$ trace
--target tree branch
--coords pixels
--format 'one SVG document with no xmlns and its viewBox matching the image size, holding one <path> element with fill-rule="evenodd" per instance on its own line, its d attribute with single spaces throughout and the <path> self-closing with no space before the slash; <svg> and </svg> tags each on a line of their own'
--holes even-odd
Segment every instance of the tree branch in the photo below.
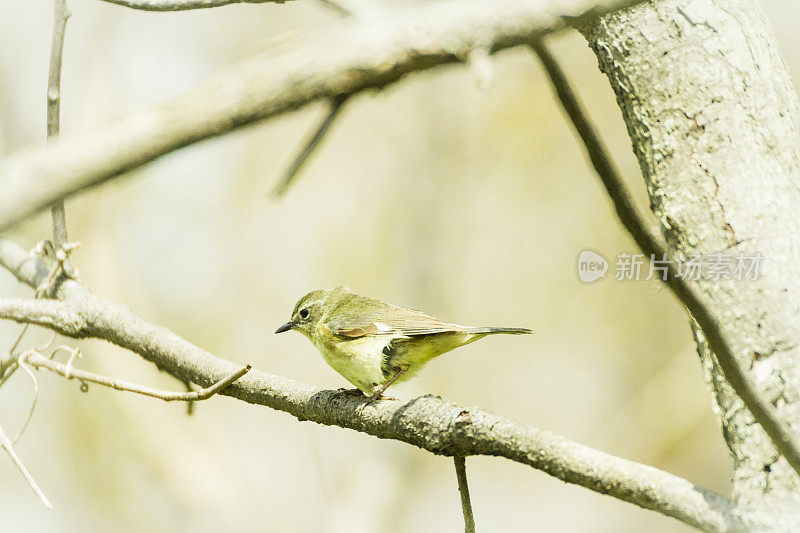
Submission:
<svg viewBox="0 0 800 533">
<path fill-rule="evenodd" d="M 5 451 L 24 478 L 42 504 L 48 509 L 52 509 L 52 505 L 27 469 L 24 465 L 14 449 L 13 444 L 11 440 L 0 425 L 0 447 Z"/>
<path fill-rule="evenodd" d="M 32 351 L 23 357 L 23 362 L 37 369 L 45 368 L 68 379 L 77 379 L 83 382 L 90 382 L 102 385 L 120 391 L 125 391 L 159 399 L 167 402 L 174 401 L 192 402 L 205 400 L 217 394 L 251 370 L 251 365 L 247 365 L 221 380 L 210 386 L 197 391 L 180 392 L 166 391 L 144 386 L 76 369 Z"/>
<path fill-rule="evenodd" d="M 342 16 L 348 17 L 353 15 L 353 11 L 348 5 L 348 0 L 319 0 L 320 4 Z"/>
<path fill-rule="evenodd" d="M 406 442 L 436 454 L 451 456 L 483 455 L 504 457 L 545 472 L 561 480 L 650 509 L 707 531 L 734 531 L 740 526 L 730 512 L 730 502 L 722 496 L 658 469 L 609 455 L 563 438 L 475 408 L 462 407 L 437 397 L 423 396 L 406 403 L 382 400 L 358 412 L 362 400 L 319 389 L 286 378 L 253 370 L 220 393 L 242 400 L 286 412 L 302 420 L 351 429 L 378 437 Z M 57 294 L 60 301 L 0 299 L 0 317 L 44 326 L 71 337 L 89 337 L 103 339 L 134 352 L 176 377 L 207 387 L 237 371 L 241 366 L 210 354 L 163 327 L 146 322 L 126 307 L 98 297 L 74 280 L 65 280 Z M 0 263 L 7 268 L 20 264 L 14 275 L 31 285 L 35 281 L 28 264 L 19 260 L 27 252 L 0 238 Z"/>
<path fill-rule="evenodd" d="M 59 136 L 60 124 L 60 85 L 62 60 L 66 23 L 71 14 L 65 0 L 54 0 L 54 14 L 51 45 L 51 49 L 47 91 L 47 134 L 49 140 Z M 51 205 L 55 247 L 59 248 L 68 242 L 64 202 L 63 198 L 59 198 Z"/>
<path fill-rule="evenodd" d="M 49 270 L 43 261 L 24 250 L 12 241 L 0 237 L 0 264 L 7 270 L 15 276 L 18 281 L 34 288 L 38 288 L 49 276 Z"/>
<path fill-rule="evenodd" d="M 475 533 L 475 524 L 470 497 L 466 471 L 465 457 L 461 456 L 453 456 L 458 486 L 462 507 L 465 525 L 465 533 Z"/>
<path fill-rule="evenodd" d="M 386 5 L 380 1 L 370 0 L 317 0 L 321 5 L 335 12 L 339 15 L 345 17 L 380 16 L 381 11 L 386 9 Z"/>
<path fill-rule="evenodd" d="M 46 128 L 48 140 L 57 137 L 60 129 L 60 81 L 66 23 L 70 15 L 66 0 L 54 0 L 54 4 L 50 59 L 46 97 Z M 53 507 L 15 452 L 12 442 L 0 426 L 0 444 L 9 456 L 43 505 L 49 509 Z M 51 206 L 54 242 L 58 248 L 67 243 L 67 233 L 64 200 L 59 197 Z M 12 375 L 17 367 L 7 363 L 14 360 L 14 352 L 30 326 L 25 324 L 9 350 L 9 360 L 0 360 L 0 386 Z M 30 421 L 36 402 L 37 393 L 35 378 L 31 375 L 34 386 L 34 398 L 29 415 L 19 435 L 21 436 Z"/>
<path fill-rule="evenodd" d="M 0 164 L 0 231 L 61 199 L 141 166 L 175 150 L 302 107 L 312 102 L 385 87 L 412 73 L 463 61 L 476 46 L 493 52 L 528 43 L 535 37 L 566 28 L 568 21 L 633 5 L 643 0 L 498 0 L 488 3 L 481 0 L 445 0 L 388 9 L 379 16 L 363 18 L 354 17 L 336 23 L 327 31 L 274 44 L 271 50 L 232 69 L 228 73 L 161 105 L 131 114 L 88 133 L 59 140 L 46 148 L 23 149 Z"/>
<path fill-rule="evenodd" d="M 298 154 L 273 190 L 273 194 L 279 197 L 286 193 L 298 173 L 317 147 L 332 125 L 347 100 L 347 97 L 339 97 L 332 100 L 326 115 L 316 128 L 312 136 L 306 140 L 301 151 Z"/>
<path fill-rule="evenodd" d="M 109 3 L 137 10 L 160 12 L 165 12 L 191 10 L 219 7 L 234 4 L 284 3 L 291 0 L 100 0 Z"/>
<path fill-rule="evenodd" d="M 564 109 L 583 142 L 592 164 L 612 200 L 617 216 L 646 256 L 666 259 L 667 272 L 665 283 L 686 307 L 701 329 L 709 345 L 716 355 L 725 378 L 769 436 L 778 451 L 799 475 L 800 473 L 800 449 L 795 442 L 790 428 L 779 416 L 771 404 L 763 398 L 740 364 L 718 321 L 711 310 L 702 300 L 697 290 L 678 274 L 676 263 L 660 238 L 651 232 L 638 212 L 621 176 L 599 136 L 595 131 L 556 60 L 540 40 L 532 46 L 549 76 L 555 91 Z"/>
</svg>

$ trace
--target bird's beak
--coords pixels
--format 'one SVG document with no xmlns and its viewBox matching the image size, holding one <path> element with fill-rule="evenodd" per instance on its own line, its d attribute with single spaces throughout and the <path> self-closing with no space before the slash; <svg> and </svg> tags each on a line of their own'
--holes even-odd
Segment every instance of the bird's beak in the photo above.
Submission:
<svg viewBox="0 0 800 533">
<path fill-rule="evenodd" d="M 288 331 L 292 329 L 293 329 L 294 325 L 295 325 L 291 320 L 280 327 L 275 331 L 276 334 Z"/>
</svg>

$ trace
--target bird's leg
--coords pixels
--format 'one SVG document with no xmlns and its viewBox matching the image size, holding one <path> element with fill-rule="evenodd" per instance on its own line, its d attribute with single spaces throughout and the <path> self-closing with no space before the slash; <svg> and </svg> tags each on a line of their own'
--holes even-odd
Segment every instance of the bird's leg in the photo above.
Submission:
<svg viewBox="0 0 800 533">
<path fill-rule="evenodd" d="M 378 399 L 391 399 L 389 398 L 383 398 L 382 395 L 400 376 L 406 372 L 406 369 L 401 369 L 384 384 L 379 390 L 374 393 L 362 404 L 358 407 L 356 411 L 359 412 L 372 402 Z"/>
</svg>

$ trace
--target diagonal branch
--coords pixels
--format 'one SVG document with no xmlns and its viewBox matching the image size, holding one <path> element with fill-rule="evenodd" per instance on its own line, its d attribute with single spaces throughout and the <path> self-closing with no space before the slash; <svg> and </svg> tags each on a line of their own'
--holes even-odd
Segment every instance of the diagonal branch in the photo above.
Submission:
<svg viewBox="0 0 800 533">
<path fill-rule="evenodd" d="M 638 212 L 619 172 L 612 161 L 601 139 L 595 131 L 556 60 L 542 42 L 537 42 L 532 47 L 540 59 L 565 110 L 584 144 L 592 164 L 611 198 L 618 217 L 646 256 L 666 259 L 667 271 L 665 283 L 686 307 L 701 329 L 709 345 L 717 357 L 725 378 L 769 436 L 778 451 L 799 475 L 800 473 L 800 451 L 789 427 L 777 414 L 772 405 L 763 398 L 736 358 L 735 354 L 714 314 L 702 300 L 695 288 L 678 275 L 676 264 L 663 241 L 651 232 Z"/>
<path fill-rule="evenodd" d="M 330 128 L 347 100 L 347 97 L 338 97 L 330 101 L 329 109 L 324 118 L 316 128 L 310 138 L 306 140 L 301 151 L 300 151 L 273 190 L 273 194 L 279 197 L 284 195 L 293 182 L 298 173 L 310 157 Z"/>
<path fill-rule="evenodd" d="M 38 485 L 35 480 L 24 465 L 14 449 L 13 444 L 11 440 L 0 426 L 0 447 L 5 451 L 24 478 L 42 504 L 48 509 L 52 509 L 52 505 L 42 490 Z"/>
<path fill-rule="evenodd" d="M 730 502 L 722 496 L 658 469 L 609 455 L 558 436 L 476 408 L 466 408 L 434 396 L 419 397 L 405 404 L 390 401 L 378 402 L 358 411 L 361 400 L 342 396 L 279 376 L 253 370 L 220 393 L 251 403 L 262 405 L 291 414 L 301 420 L 351 429 L 381 438 L 406 442 L 436 454 L 451 456 L 483 455 L 504 457 L 545 472 L 557 478 L 675 518 L 706 531 L 735 531 L 740 525 L 732 515 Z M 239 369 L 239 365 L 216 357 L 176 335 L 166 328 L 146 322 L 125 306 L 97 297 L 75 280 L 66 280 L 57 294 L 59 301 L 0 299 L 0 317 L 44 326 L 67 336 L 100 338 L 133 351 L 174 376 L 207 387 Z M 19 260 L 27 252 L 0 238 L 0 263 L 32 286 L 35 280 L 31 270 L 13 270 L 13 265 L 29 266 Z"/>
<path fill-rule="evenodd" d="M 23 357 L 23 362 L 37 369 L 43 368 L 56 373 L 68 379 L 77 379 L 83 382 L 89 382 L 99 384 L 120 391 L 125 391 L 163 400 L 167 402 L 174 401 L 194 402 L 208 399 L 220 392 L 251 370 L 251 366 L 247 365 L 228 376 L 209 386 L 197 391 L 177 392 L 160 390 L 76 369 L 64 364 L 41 355 L 35 352 L 30 352 Z"/>
<path fill-rule="evenodd" d="M 161 105 L 139 111 L 85 134 L 62 138 L 46 148 L 30 148 L 19 151 L 0 164 L 0 231 L 59 200 L 139 167 L 177 149 L 302 107 L 313 102 L 385 87 L 412 73 L 463 61 L 475 47 L 493 52 L 529 43 L 532 38 L 566 28 L 568 22 L 589 12 L 598 14 L 639 3 L 644 0 L 443 0 L 390 8 L 376 17 L 354 17 L 334 23 L 328 30 L 274 44 L 271 50 L 242 64 L 220 76 Z"/>
<path fill-rule="evenodd" d="M 105 2 L 137 10 L 161 12 L 192 10 L 219 7 L 234 4 L 284 3 L 291 0 L 100 0 Z"/>
<path fill-rule="evenodd" d="M 353 11 L 348 5 L 347 0 L 319 0 L 320 4 L 342 16 L 353 16 Z"/>
</svg>

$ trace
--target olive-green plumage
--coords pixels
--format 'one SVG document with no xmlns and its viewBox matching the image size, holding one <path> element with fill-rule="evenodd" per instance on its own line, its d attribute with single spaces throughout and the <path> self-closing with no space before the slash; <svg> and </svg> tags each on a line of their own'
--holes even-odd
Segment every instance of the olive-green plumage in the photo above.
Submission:
<svg viewBox="0 0 800 533">
<path fill-rule="evenodd" d="M 310 292 L 298 301 L 292 313 L 291 320 L 279 328 L 276 333 L 293 330 L 303 333 L 318 349 L 327 363 L 364 393 L 376 398 L 392 383 L 405 380 L 413 376 L 431 359 L 456 348 L 496 333 L 519 334 L 532 333 L 529 329 L 519 328 L 468 327 L 443 322 L 434 317 L 418 311 L 392 305 L 353 293 L 350 289 L 342 286 L 333 289 Z"/>
</svg>

